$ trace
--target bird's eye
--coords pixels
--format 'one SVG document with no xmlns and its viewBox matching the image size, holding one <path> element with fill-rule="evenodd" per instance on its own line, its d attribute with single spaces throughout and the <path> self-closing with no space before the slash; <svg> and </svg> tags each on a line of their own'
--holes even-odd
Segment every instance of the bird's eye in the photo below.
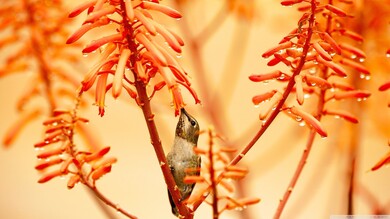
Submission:
<svg viewBox="0 0 390 219">
<path fill-rule="evenodd" d="M 190 121 L 190 122 L 192 126 L 195 126 L 196 124 L 197 123 L 193 120 Z"/>
</svg>

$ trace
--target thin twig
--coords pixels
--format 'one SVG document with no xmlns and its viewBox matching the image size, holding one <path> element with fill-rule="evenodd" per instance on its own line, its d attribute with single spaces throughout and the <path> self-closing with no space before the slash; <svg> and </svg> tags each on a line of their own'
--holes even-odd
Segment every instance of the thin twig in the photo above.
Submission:
<svg viewBox="0 0 390 219">
<path fill-rule="evenodd" d="M 294 174 L 281 200 L 273 217 L 273 219 L 279 219 L 294 188 L 301 174 L 306 163 L 312 147 L 316 135 L 316 131 L 312 128 L 304 151 L 299 162 Z M 309 20 L 309 24 L 307 38 L 303 50 L 304 54 L 306 54 L 310 45 L 311 39 L 313 32 L 313 28 L 315 24 L 316 18 L 315 20 L 316 0 L 311 0 L 311 14 Z M 319 122 L 321 120 L 322 112 L 324 107 L 325 99 L 325 91 L 321 90 L 319 97 L 317 107 L 316 118 Z M 328 69 L 326 67 L 322 73 L 322 77 L 326 78 Z"/>
<path fill-rule="evenodd" d="M 120 205 L 113 202 L 111 200 L 104 196 L 104 194 L 99 191 L 95 186 L 91 184 L 86 181 L 85 181 L 86 182 L 85 184 L 95 195 L 97 197 L 103 202 L 107 205 L 115 209 L 116 211 L 121 213 L 127 217 L 133 219 L 137 219 L 137 217 L 131 214 L 121 207 L 120 206 Z"/>
<path fill-rule="evenodd" d="M 221 27 L 223 22 L 226 21 L 227 15 L 227 9 L 226 4 L 223 4 L 222 6 L 217 13 L 216 12 L 214 16 L 212 19 L 207 25 L 195 38 L 198 42 L 206 42 L 212 35 L 216 33 L 218 28 Z"/>
<path fill-rule="evenodd" d="M 284 92 L 281 99 L 266 121 L 261 127 L 260 129 L 247 145 L 247 146 L 240 151 L 232 160 L 228 166 L 236 165 L 249 151 L 255 144 L 258 140 L 265 132 L 272 123 L 276 117 L 280 112 L 284 104 L 292 90 L 295 84 L 294 76 L 299 75 L 302 70 L 304 64 L 306 59 L 307 54 L 310 48 L 310 43 L 313 32 L 313 28 L 315 20 L 314 12 L 310 17 L 309 22 L 309 27 L 306 40 L 303 49 L 303 53 L 299 63 L 294 70 L 293 74 L 290 79 Z M 194 205 L 194 210 L 198 208 L 201 203 L 200 201 Z M 219 183 L 222 178 L 222 174 L 221 173 L 216 181 Z M 313 12 L 315 8 L 315 3 L 313 3 L 314 7 Z M 314 2 L 316 1 L 311 1 Z"/>
<path fill-rule="evenodd" d="M 309 20 L 309 26 L 305 43 L 303 47 L 303 52 L 302 56 L 298 65 L 294 70 L 293 74 L 290 79 L 281 99 L 269 117 L 265 122 L 260 129 L 244 149 L 231 161 L 230 165 L 236 165 L 248 152 L 254 145 L 258 140 L 264 133 L 272 123 L 276 117 L 280 112 L 284 104 L 292 90 L 295 84 L 294 77 L 300 74 L 305 63 L 307 54 L 310 48 L 310 43 L 313 32 L 313 27 L 315 20 L 315 15 L 313 12 Z M 315 10 L 315 3 L 312 3 L 314 6 L 312 6 Z"/>
<path fill-rule="evenodd" d="M 82 183 L 86 186 L 94 193 L 95 197 L 99 199 L 104 203 L 109 206 L 113 208 L 117 211 L 121 213 L 129 218 L 133 219 L 137 219 L 137 217 L 131 214 L 117 204 L 113 202 L 102 193 L 99 191 L 94 182 L 89 181 L 88 175 L 83 174 L 81 166 L 78 166 L 79 170 L 79 174 L 82 179 Z M 75 145 L 73 137 L 74 137 L 74 127 L 70 131 L 69 136 L 69 142 L 71 146 L 69 148 L 69 152 L 73 158 L 77 156 L 77 152 L 75 149 Z M 81 93 L 79 93 L 76 99 L 76 102 L 73 111 L 72 116 L 72 120 L 73 126 L 75 126 L 75 124 L 77 120 L 77 114 L 81 99 Z"/>
<path fill-rule="evenodd" d="M 213 151 L 213 144 L 214 146 L 212 130 L 211 129 L 208 131 L 209 145 L 209 149 L 208 158 L 210 163 L 209 164 L 209 169 L 211 185 L 210 184 L 211 188 L 213 197 L 212 205 L 213 219 L 218 219 L 219 215 L 218 206 L 218 202 L 217 185 L 214 179 L 215 177 L 215 171 Z"/>
<path fill-rule="evenodd" d="M 277 209 L 273 217 L 274 219 L 278 219 L 282 213 L 287 202 L 296 184 L 305 165 L 314 141 L 316 135 L 316 131 L 312 129 L 309 136 L 308 140 L 306 144 L 306 147 L 299 162 L 295 172 L 289 184 L 287 189 L 284 194 L 283 198 L 281 199 Z"/>
</svg>

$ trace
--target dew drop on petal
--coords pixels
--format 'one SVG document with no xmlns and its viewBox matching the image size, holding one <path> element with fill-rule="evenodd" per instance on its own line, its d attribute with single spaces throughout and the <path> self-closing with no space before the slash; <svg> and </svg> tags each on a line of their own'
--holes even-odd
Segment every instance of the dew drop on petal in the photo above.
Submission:
<svg viewBox="0 0 390 219">
<path fill-rule="evenodd" d="M 84 57 L 88 57 L 88 53 L 83 53 L 82 56 Z"/>
<path fill-rule="evenodd" d="M 301 122 L 302 121 L 302 117 L 298 116 L 295 117 L 295 118 L 297 122 Z"/>
<path fill-rule="evenodd" d="M 182 54 L 177 54 L 176 57 L 180 59 L 181 57 L 182 59 Z"/>
<path fill-rule="evenodd" d="M 352 59 L 356 59 L 357 57 L 357 55 L 353 54 L 349 57 Z"/>
<path fill-rule="evenodd" d="M 311 95 L 306 93 L 304 95 L 304 99 L 306 99 L 310 98 Z"/>
<path fill-rule="evenodd" d="M 362 79 L 364 79 L 366 76 L 366 74 L 363 74 L 363 73 L 358 76 Z"/>
<path fill-rule="evenodd" d="M 254 106 L 255 108 L 259 108 L 260 106 L 260 104 L 255 104 Z"/>
<path fill-rule="evenodd" d="M 299 124 L 300 127 L 303 127 L 307 124 L 303 121 L 301 121 Z"/>
<path fill-rule="evenodd" d="M 241 211 L 245 209 L 242 207 L 236 207 L 235 210 L 237 211 Z"/>
<path fill-rule="evenodd" d="M 359 57 L 359 62 L 363 63 L 365 60 L 365 58 L 361 57 L 360 59 Z"/>
<path fill-rule="evenodd" d="M 387 52 L 386 55 L 387 58 L 390 58 L 390 52 Z"/>
</svg>

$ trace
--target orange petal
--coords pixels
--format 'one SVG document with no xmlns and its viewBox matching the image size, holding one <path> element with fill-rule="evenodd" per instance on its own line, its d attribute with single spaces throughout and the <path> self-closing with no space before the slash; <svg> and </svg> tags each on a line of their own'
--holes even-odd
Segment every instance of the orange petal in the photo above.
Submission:
<svg viewBox="0 0 390 219">
<path fill-rule="evenodd" d="M 176 10 L 164 5 L 158 4 L 160 3 L 148 2 L 144 1 L 141 3 L 141 7 L 145 9 L 155 10 L 163 13 L 173 18 L 179 19 L 183 16 L 177 11 Z"/>
<path fill-rule="evenodd" d="M 374 171 L 380 168 L 386 164 L 390 164 L 390 152 L 388 152 L 385 156 L 380 159 L 371 169 L 371 171 Z"/>
<path fill-rule="evenodd" d="M 93 41 L 82 50 L 83 53 L 89 53 L 94 51 L 104 45 L 110 42 L 114 42 L 122 40 L 122 36 L 120 33 L 116 33 L 118 34 L 115 34 L 100 38 L 101 39 L 95 40 Z"/>
<path fill-rule="evenodd" d="M 112 167 L 111 168 L 111 164 L 110 166 L 102 166 L 97 169 L 96 170 L 92 172 L 91 177 L 93 181 L 95 181 L 99 179 L 101 177 L 107 173 L 109 173 L 110 172 Z"/>
<path fill-rule="evenodd" d="M 354 123 L 358 123 L 358 119 L 353 115 L 350 113 L 346 111 L 338 110 L 324 110 L 323 114 L 324 113 L 326 115 L 331 115 L 339 117 L 344 119 L 350 122 Z"/>
<path fill-rule="evenodd" d="M 140 42 L 142 45 L 146 46 L 145 47 L 150 53 L 157 62 L 162 66 L 167 66 L 167 62 L 164 56 L 148 38 L 142 33 L 138 33 L 135 37 L 139 43 Z"/>
<path fill-rule="evenodd" d="M 364 66 L 361 64 L 356 62 L 349 59 L 344 58 L 340 60 L 340 63 L 350 67 L 361 73 L 365 75 L 370 75 L 370 73 L 368 69 Z"/>
<path fill-rule="evenodd" d="M 389 89 L 390 87 L 390 81 L 387 82 L 379 87 L 379 91 L 385 91 Z"/>
<path fill-rule="evenodd" d="M 99 10 L 89 13 L 84 23 L 93 23 L 98 20 L 102 18 L 107 15 L 114 13 L 116 9 L 115 6 L 109 5 Z"/>
<path fill-rule="evenodd" d="M 345 17 L 347 14 L 346 12 L 339 8 L 334 6 L 335 5 L 328 4 L 324 6 L 326 7 L 325 8 L 329 10 L 331 12 L 341 17 Z"/>
<path fill-rule="evenodd" d="M 131 51 L 129 49 L 125 49 L 121 52 L 120 56 L 116 69 L 113 81 L 112 94 L 114 98 L 116 98 L 120 95 L 122 87 L 122 81 L 124 77 L 125 70 L 130 56 L 131 55 Z"/>
<path fill-rule="evenodd" d="M 291 41 L 287 41 L 287 42 L 282 43 L 268 50 L 264 53 L 262 55 L 263 58 L 267 58 L 279 51 L 283 49 L 286 49 L 292 47 L 293 43 Z"/>
<path fill-rule="evenodd" d="M 63 160 L 63 159 L 59 157 L 54 157 L 56 158 L 52 158 L 41 161 L 35 166 L 35 169 L 40 170 L 42 170 L 53 165 L 58 164 L 64 161 Z"/>
<path fill-rule="evenodd" d="M 330 45 L 335 52 L 340 55 L 341 53 L 341 49 L 337 42 L 326 32 L 324 32 L 320 34 L 320 37 L 325 41 L 330 44 Z"/>
<path fill-rule="evenodd" d="M 110 147 L 105 147 L 103 148 L 97 152 L 94 153 L 89 155 L 85 156 L 85 160 L 86 162 L 90 162 L 90 161 L 98 159 L 102 157 L 110 151 Z"/>
<path fill-rule="evenodd" d="M 84 11 L 88 8 L 89 8 L 96 4 L 96 0 L 91 0 L 93 1 L 88 1 L 81 4 L 71 11 L 68 16 L 70 18 L 72 18 L 78 15 Z"/>
<path fill-rule="evenodd" d="M 151 23 L 150 19 L 145 16 L 140 9 L 135 9 L 134 12 L 135 17 L 141 22 L 146 29 L 151 35 L 155 36 L 157 32 L 156 29 L 156 28 L 152 22 Z"/>
<path fill-rule="evenodd" d="M 333 97 L 337 100 L 351 98 L 355 98 L 362 99 L 367 98 L 372 94 L 368 91 L 360 90 L 354 90 L 352 91 L 348 91 L 338 92 L 334 93 Z"/>
<path fill-rule="evenodd" d="M 254 75 L 249 76 L 249 79 L 254 82 L 259 82 L 266 81 L 272 79 L 276 79 L 280 77 L 283 73 L 281 71 L 277 70 L 274 71 L 269 73 L 264 74 L 260 74 Z"/>
<path fill-rule="evenodd" d="M 296 99 L 297 101 L 301 106 L 304 102 L 304 93 L 303 89 L 302 76 L 298 75 L 297 74 L 294 78 L 295 82 L 296 94 Z"/>
<path fill-rule="evenodd" d="M 60 176 L 64 174 L 59 170 L 54 170 L 54 171 L 46 173 L 38 180 L 38 183 L 44 183 L 58 176 Z"/>
<path fill-rule="evenodd" d="M 331 61 L 332 59 L 332 58 L 327 51 L 326 52 L 322 46 L 321 48 L 321 46 L 318 42 L 314 42 L 316 43 L 313 43 L 313 47 L 322 58 L 327 61 Z"/>
<path fill-rule="evenodd" d="M 263 102 L 268 100 L 272 98 L 277 91 L 276 90 L 272 90 L 272 91 L 262 94 L 254 96 L 252 99 L 253 104 L 258 105 Z"/>
<path fill-rule="evenodd" d="M 74 187 L 76 183 L 80 182 L 80 178 L 81 179 L 79 175 L 73 175 L 69 180 L 67 185 L 68 189 L 70 189 Z"/>
<path fill-rule="evenodd" d="M 321 123 L 312 115 L 311 114 L 299 109 L 298 108 L 293 106 L 291 109 L 290 109 L 293 114 L 300 117 L 308 124 L 319 134 L 323 137 L 327 137 L 327 133 L 325 129 L 323 128 Z"/>
</svg>

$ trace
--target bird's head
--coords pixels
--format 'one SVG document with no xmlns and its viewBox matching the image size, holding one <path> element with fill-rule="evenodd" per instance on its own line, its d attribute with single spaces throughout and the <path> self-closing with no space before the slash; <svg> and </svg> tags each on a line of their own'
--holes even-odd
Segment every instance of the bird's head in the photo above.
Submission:
<svg viewBox="0 0 390 219">
<path fill-rule="evenodd" d="M 176 129 L 176 136 L 183 138 L 196 145 L 198 140 L 199 134 L 199 125 L 196 119 L 187 113 L 187 111 L 183 108 L 182 107 L 179 120 Z"/>
</svg>

